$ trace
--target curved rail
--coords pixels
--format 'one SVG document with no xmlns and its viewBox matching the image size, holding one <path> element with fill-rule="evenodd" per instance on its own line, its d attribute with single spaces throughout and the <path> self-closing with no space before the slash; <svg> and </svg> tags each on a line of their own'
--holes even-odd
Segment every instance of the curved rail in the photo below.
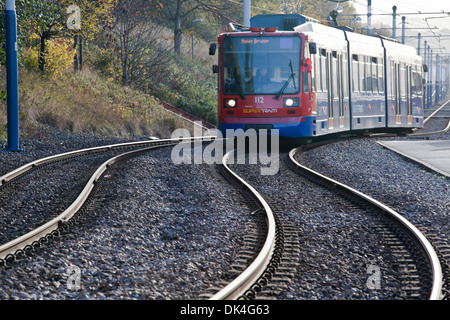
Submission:
<svg viewBox="0 0 450 320">
<path fill-rule="evenodd" d="M 436 110 L 423 121 L 424 123 L 424 124 L 430 120 L 428 119 L 430 119 L 437 113 L 443 109 L 449 102 L 450 104 L 450 100 L 447 101 L 440 107 Z"/>
<path fill-rule="evenodd" d="M 238 298 L 255 283 L 264 272 L 271 259 L 275 247 L 276 223 L 274 215 L 269 205 L 259 193 L 250 185 L 228 167 L 227 162 L 231 155 L 235 151 L 230 151 L 222 158 L 223 165 L 230 175 L 231 175 L 246 189 L 254 195 L 265 211 L 267 216 L 267 234 L 265 242 L 259 254 L 247 269 L 246 269 L 235 279 L 210 298 L 210 300 L 229 300 Z"/>
<path fill-rule="evenodd" d="M 432 272 L 432 289 L 429 298 L 431 300 L 440 300 L 442 293 L 442 271 L 439 259 L 433 247 L 426 237 L 411 223 L 401 215 L 382 203 L 359 191 L 321 174 L 313 170 L 302 165 L 295 160 L 295 154 L 299 151 L 299 147 L 290 151 L 289 156 L 292 163 L 303 170 L 321 179 L 322 180 L 333 184 L 337 187 L 353 194 L 376 206 L 394 219 L 409 231 L 412 236 L 416 238 L 416 239 L 428 256 Z"/>
<path fill-rule="evenodd" d="M 449 123 L 448 122 L 447 127 L 442 130 L 437 131 L 433 132 L 423 133 L 417 133 L 409 134 L 408 136 L 414 137 L 423 136 L 429 136 L 431 135 L 445 133 L 449 131 L 450 129 L 450 120 Z"/>
<path fill-rule="evenodd" d="M 171 139 L 157 140 L 119 144 L 85 149 L 66 153 L 41 159 L 25 165 L 1 177 L 2 185 L 24 174 L 34 167 L 69 157 L 74 157 L 82 154 L 116 148 L 147 146 L 147 147 L 121 154 L 110 159 L 105 162 L 97 169 L 75 201 L 63 212 L 55 218 L 35 229 L 9 242 L 0 246 L 0 260 L 6 259 L 38 240 L 55 231 L 61 226 L 68 222 L 80 209 L 86 201 L 97 183 L 107 169 L 112 165 L 134 154 L 142 153 L 151 149 L 174 145 L 183 141 L 193 141 L 198 138 L 186 138 L 182 139 Z M 211 139 L 212 137 L 199 138 L 203 140 Z"/>
<path fill-rule="evenodd" d="M 0 186 L 1 186 L 16 178 L 25 173 L 33 168 L 56 161 L 66 158 L 75 157 L 83 154 L 103 151 L 110 150 L 118 148 L 129 148 L 153 145 L 168 145 L 172 144 L 176 142 L 187 141 L 198 139 L 203 139 L 201 140 L 216 138 L 210 135 L 210 137 L 194 138 L 165 139 L 150 140 L 148 141 L 132 142 L 116 144 L 77 150 L 61 154 L 51 156 L 47 157 L 31 162 L 20 167 L 0 177 Z"/>
<path fill-rule="evenodd" d="M 450 129 L 450 120 L 449 123 L 448 122 L 447 127 L 442 130 L 437 131 L 433 132 L 423 132 L 425 133 L 420 132 L 408 134 L 408 136 L 414 137 L 427 136 L 444 133 L 448 132 Z M 449 100 L 442 105 L 442 106 L 437 109 L 425 119 L 424 118 L 423 124 L 425 125 L 434 115 L 438 113 L 445 107 L 450 103 L 450 100 Z"/>
</svg>

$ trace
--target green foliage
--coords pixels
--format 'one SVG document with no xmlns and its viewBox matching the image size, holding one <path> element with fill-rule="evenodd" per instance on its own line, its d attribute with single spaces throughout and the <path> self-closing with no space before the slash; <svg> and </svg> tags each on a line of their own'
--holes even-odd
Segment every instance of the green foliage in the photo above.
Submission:
<svg viewBox="0 0 450 320">
<path fill-rule="evenodd" d="M 0 124 L 0 141 L 3 141 L 7 140 L 7 131 L 6 124 Z"/>
<path fill-rule="evenodd" d="M 241 1 L 202 0 L 16 0 L 18 24 L 19 61 L 21 69 L 45 72 L 47 81 L 58 78 L 58 85 L 65 90 L 81 90 L 81 96 L 91 100 L 98 96 L 105 98 L 115 105 L 113 109 L 103 108 L 129 126 L 134 122 L 146 124 L 145 119 L 153 114 L 153 105 L 141 108 L 137 104 L 147 105 L 144 101 L 131 103 L 125 101 L 133 101 L 132 96 L 111 100 L 111 92 L 120 90 L 121 84 L 125 84 L 131 88 L 123 88 L 127 94 L 135 95 L 134 89 L 161 99 L 209 122 L 215 124 L 217 113 L 217 76 L 211 73 L 212 61 L 207 53 L 208 43 L 215 41 L 222 28 L 228 24 L 230 19 L 238 22 L 242 22 L 242 5 Z M 252 14 L 299 13 L 324 21 L 336 4 L 325 0 L 252 0 Z M 51 123 L 73 123 L 66 126 L 72 129 L 81 126 L 81 119 L 74 120 L 76 115 L 71 113 L 70 108 L 76 109 L 77 105 L 72 103 L 72 99 L 61 97 L 62 91 L 50 90 L 31 98 L 27 95 L 32 88 L 22 88 L 26 99 L 32 99 L 33 103 L 45 105 L 47 109 L 39 115 L 41 120 L 45 118 Z M 67 81 L 67 71 L 74 63 L 73 37 L 80 34 L 86 41 L 84 55 L 88 66 L 97 70 L 109 85 L 99 89 L 99 83 L 91 84 L 91 91 L 86 91 L 88 77 L 82 73 L 75 74 Z M 68 30 L 67 23 L 69 5 L 78 5 L 81 9 L 81 30 Z M 0 64 L 5 65 L 5 16 L 0 13 Z M 191 59 L 190 38 L 193 34 L 196 39 L 196 59 Z M 345 15 L 354 12 L 348 3 L 342 3 Z M 6 104 L 6 93 L 3 89 L 0 93 L 0 105 Z M 129 28 L 129 33 L 119 33 L 128 22 L 135 25 Z M 157 33 L 158 26 L 166 26 L 165 34 Z M 59 112 L 61 103 L 67 104 L 69 109 Z M 0 12 L 5 10 L 5 0 L 0 0 Z M 0 140 L 5 134 L 5 130 L 0 123 Z M 124 21 L 123 12 L 132 9 Z M 163 119 L 167 124 L 174 125 L 170 119 Z M 84 105 L 83 100 L 75 99 L 79 105 Z M 202 23 L 192 23 L 197 19 L 202 19 Z M 96 124 L 92 113 L 92 128 Z M 200 44 L 198 38 L 208 41 Z M 140 120 L 133 122 L 133 116 Z M 61 120 L 65 115 L 69 119 Z"/>
<path fill-rule="evenodd" d="M 24 48 L 28 42 L 28 37 L 30 33 L 30 26 L 29 22 L 32 18 L 32 10 L 28 9 L 34 4 L 35 0 L 16 0 L 17 27 L 18 49 L 19 58 L 23 54 Z M 6 64 L 6 39 L 5 14 L 3 14 L 5 11 L 5 0 L 0 0 L 0 62 L 1 66 Z"/>
<path fill-rule="evenodd" d="M 65 71 L 71 67 L 73 63 L 73 59 L 75 52 L 73 48 L 73 44 L 67 39 L 60 38 L 58 39 L 49 40 L 47 44 L 47 50 L 45 59 L 46 63 L 45 74 L 52 77 L 59 76 Z M 39 62 L 40 50 L 39 45 L 35 44 L 29 47 L 24 53 L 21 58 L 22 64 L 26 69 L 39 72 Z M 33 35 L 32 38 L 37 38 L 37 35 Z"/>
<path fill-rule="evenodd" d="M 193 60 L 187 57 L 182 57 L 172 63 L 169 68 L 169 74 L 164 81 L 156 83 L 148 83 L 150 93 L 171 104 L 179 108 L 212 124 L 217 124 L 217 76 L 212 75 L 210 65 L 205 64 L 202 60 Z"/>
</svg>

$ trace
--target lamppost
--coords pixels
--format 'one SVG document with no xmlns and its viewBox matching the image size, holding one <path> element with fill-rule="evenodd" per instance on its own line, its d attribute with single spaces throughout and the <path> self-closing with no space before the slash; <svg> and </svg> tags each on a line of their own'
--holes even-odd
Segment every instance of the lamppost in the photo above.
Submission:
<svg viewBox="0 0 450 320">
<path fill-rule="evenodd" d="M 192 42 L 192 59 L 194 59 L 194 34 L 192 31 L 192 38 L 191 36 Z M 195 20 L 190 21 L 194 24 L 195 23 L 203 22 L 202 21 L 202 19 L 197 19 Z"/>
</svg>

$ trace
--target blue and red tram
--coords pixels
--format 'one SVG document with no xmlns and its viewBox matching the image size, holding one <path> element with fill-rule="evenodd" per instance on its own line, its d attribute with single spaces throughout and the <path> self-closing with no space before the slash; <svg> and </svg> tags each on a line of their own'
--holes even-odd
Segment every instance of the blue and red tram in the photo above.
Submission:
<svg viewBox="0 0 450 320">
<path fill-rule="evenodd" d="M 216 69 L 219 74 L 218 127 L 225 137 L 227 129 L 242 130 L 278 129 L 280 136 L 290 138 L 309 138 L 350 131 L 402 132 L 423 126 L 422 88 L 423 70 L 422 59 L 416 53 L 414 48 L 378 37 L 371 37 L 307 21 L 290 31 L 280 31 L 275 27 L 252 27 L 244 31 L 235 31 L 222 34 L 218 37 L 219 64 Z"/>
</svg>

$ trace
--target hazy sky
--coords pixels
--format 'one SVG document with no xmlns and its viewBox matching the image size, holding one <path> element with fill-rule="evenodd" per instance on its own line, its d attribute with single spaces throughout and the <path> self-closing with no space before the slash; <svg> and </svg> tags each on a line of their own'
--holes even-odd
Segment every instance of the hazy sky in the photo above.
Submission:
<svg viewBox="0 0 450 320">
<path fill-rule="evenodd" d="M 396 0 L 392 1 L 384 0 L 372 0 L 372 26 L 378 26 L 382 23 L 392 28 L 392 7 L 397 5 L 397 32 L 396 30 L 397 39 L 401 39 L 402 31 L 402 21 L 401 16 L 405 13 L 406 21 L 406 43 L 417 48 L 418 41 L 417 36 L 420 31 L 422 38 L 421 45 L 423 48 L 423 41 L 427 40 L 435 53 L 450 54 L 450 14 L 450 0 Z M 357 12 L 361 14 L 367 14 L 367 0 L 350 0 Z M 366 21 L 366 16 L 362 17 L 364 24 Z M 412 13 L 418 13 L 413 15 Z"/>
</svg>

